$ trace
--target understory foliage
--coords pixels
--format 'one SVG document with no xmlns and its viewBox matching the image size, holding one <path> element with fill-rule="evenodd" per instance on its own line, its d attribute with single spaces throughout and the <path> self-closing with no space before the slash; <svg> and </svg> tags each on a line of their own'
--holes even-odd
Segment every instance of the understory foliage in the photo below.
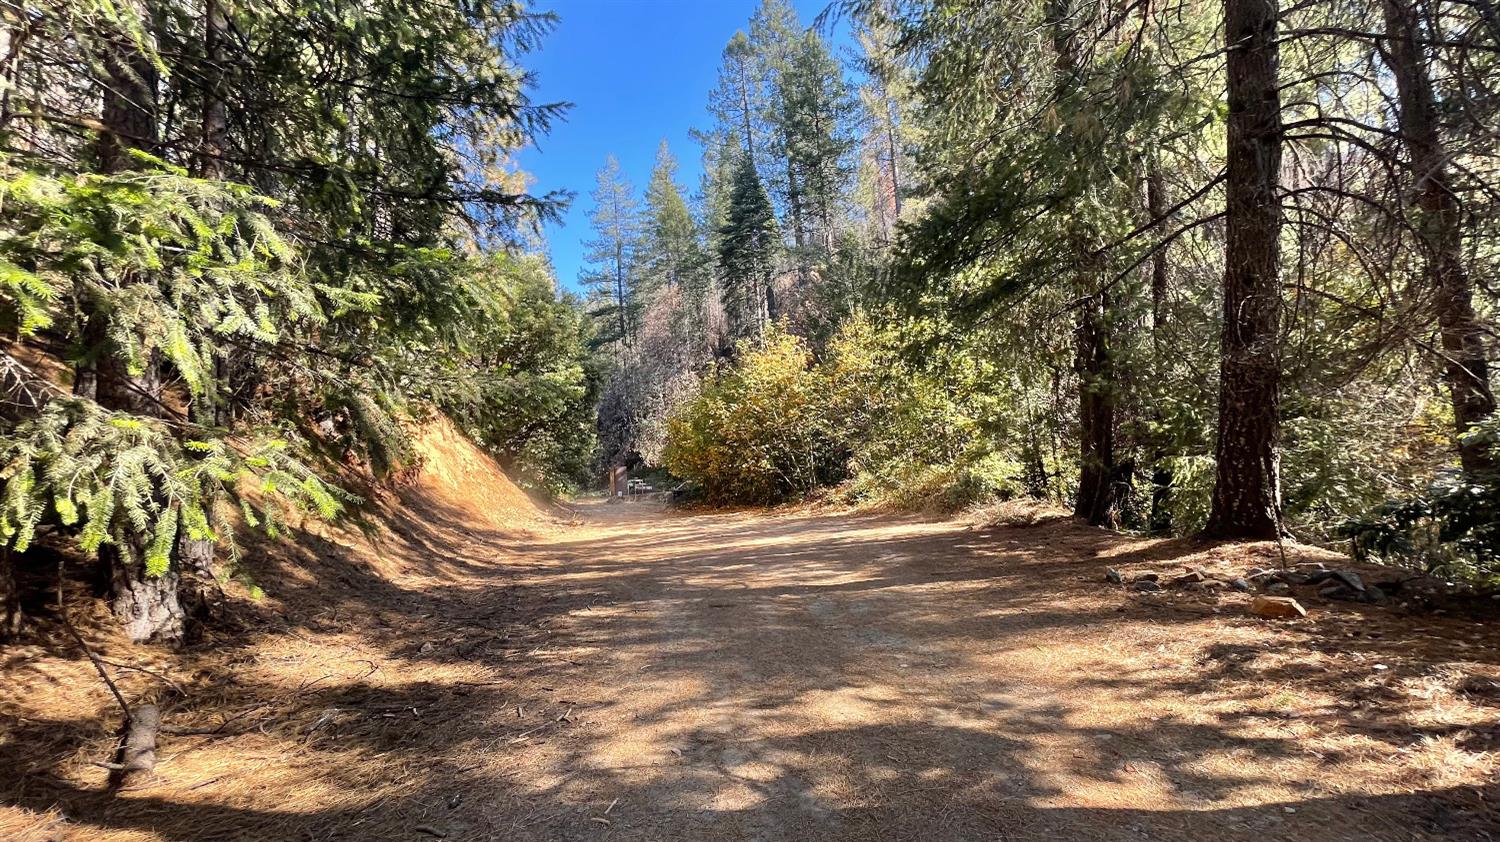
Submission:
<svg viewBox="0 0 1500 842">
<path fill-rule="evenodd" d="M 1342 525 L 1340 533 L 1350 539 L 1355 556 L 1403 563 L 1446 576 L 1495 582 L 1500 579 L 1500 471 L 1475 475 L 1447 469 L 1426 488 L 1414 494 L 1385 502 Z M 1500 428 L 1493 421 L 1473 432 L 1492 453 L 1500 449 Z"/>
</svg>

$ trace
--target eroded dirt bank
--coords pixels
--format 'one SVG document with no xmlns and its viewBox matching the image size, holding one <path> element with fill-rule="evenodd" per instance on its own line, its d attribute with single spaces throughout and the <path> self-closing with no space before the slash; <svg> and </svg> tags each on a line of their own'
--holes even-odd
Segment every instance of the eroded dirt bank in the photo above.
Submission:
<svg viewBox="0 0 1500 842">
<path fill-rule="evenodd" d="M 1140 594 L 1101 583 L 1105 564 L 1137 571 L 1248 553 L 1181 542 L 1145 543 L 1062 522 L 973 531 L 958 523 L 851 515 L 677 514 L 638 504 L 581 506 L 574 521 L 519 535 L 438 504 L 408 508 L 378 562 L 346 568 L 318 561 L 348 549 L 334 538 L 312 548 L 266 623 L 177 656 L 142 657 L 100 641 L 110 659 L 154 668 L 178 690 L 143 674 L 125 675 L 130 690 L 171 700 L 157 777 L 114 796 L 102 793 L 111 704 L 82 663 L 21 646 L 6 654 L 2 767 L 0 837 L 50 839 L 876 840 L 1073 839 L 1488 839 L 1500 834 L 1495 681 L 1500 640 L 1475 622 L 1343 604 L 1314 607 L 1310 619 L 1281 624 L 1247 617 L 1239 594 Z M 77 682 L 69 704 L 42 710 L 24 690 L 53 682 Z"/>
</svg>

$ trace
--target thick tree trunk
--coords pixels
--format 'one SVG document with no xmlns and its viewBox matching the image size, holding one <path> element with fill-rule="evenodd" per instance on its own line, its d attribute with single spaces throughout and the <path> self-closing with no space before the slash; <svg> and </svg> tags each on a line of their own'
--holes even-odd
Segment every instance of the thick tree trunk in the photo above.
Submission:
<svg viewBox="0 0 1500 842">
<path fill-rule="evenodd" d="M 141 556 L 144 549 L 138 546 L 133 548 L 136 559 L 132 560 L 116 547 L 104 546 L 99 553 L 109 566 L 113 613 L 132 642 L 176 644 L 182 640 L 184 633 L 184 615 L 178 595 L 179 576 L 175 567 L 158 576 L 147 576 Z"/>
<path fill-rule="evenodd" d="M 1166 248 L 1160 248 L 1150 257 L 1150 280 L 1152 327 L 1151 339 L 1153 375 L 1161 383 L 1167 369 L 1164 331 L 1168 320 L 1167 294 L 1168 290 L 1168 269 Z M 1167 460 L 1169 455 L 1165 434 L 1158 429 L 1152 455 L 1151 498 L 1148 527 L 1151 532 L 1160 534 L 1170 532 L 1172 527 L 1170 508 L 1173 473 Z M 1168 203 L 1165 182 L 1159 159 L 1154 155 L 1148 155 L 1146 182 L 1146 206 L 1148 223 L 1161 220 L 1167 212 Z M 1153 409 L 1153 418 L 1159 424 L 1163 420 L 1160 412 Z"/>
<path fill-rule="evenodd" d="M 219 580 L 215 556 L 216 544 L 211 540 L 190 538 L 185 530 L 179 536 L 177 551 L 177 566 L 180 578 L 179 594 L 185 616 L 193 621 L 203 622 L 219 618 L 223 613 L 225 597 Z"/>
<path fill-rule="evenodd" d="M 1278 76 L 1277 7 L 1275 0 L 1225 0 L 1228 101 L 1225 276 L 1220 358 L 1220 386 L 1216 478 L 1206 533 L 1216 537 L 1258 539 L 1277 538 L 1280 527 L 1279 453 L 1280 320 L 1279 255 L 1281 216 L 1277 192 L 1282 151 Z"/>
<path fill-rule="evenodd" d="M 134 168 L 135 164 L 128 153 L 130 149 L 153 151 L 156 144 L 156 71 L 151 61 L 128 41 L 121 40 L 114 43 L 105 64 L 107 73 L 102 100 L 101 123 L 104 128 L 95 147 L 99 172 L 116 173 Z"/>
<path fill-rule="evenodd" d="M 1118 526 L 1121 497 L 1118 492 L 1114 434 L 1115 408 L 1114 375 L 1108 342 L 1109 297 L 1105 292 L 1092 294 L 1081 309 L 1075 335 L 1077 372 L 1079 377 L 1080 470 L 1075 515 L 1085 519 L 1092 525 Z"/>
<path fill-rule="evenodd" d="M 1423 28 L 1411 0 L 1383 0 L 1387 35 L 1385 56 L 1397 86 L 1400 133 L 1412 167 L 1416 230 L 1426 261 L 1428 283 L 1433 293 L 1445 362 L 1445 369 L 1459 441 L 1461 467 L 1470 474 L 1495 468 L 1494 460 L 1484 447 L 1463 438 L 1472 426 L 1495 413 L 1496 401 L 1490 383 L 1482 329 L 1472 305 L 1473 289 L 1462 258 L 1461 210 L 1450 181 L 1446 154 L 1440 134 L 1436 101 L 1419 37 Z"/>
</svg>

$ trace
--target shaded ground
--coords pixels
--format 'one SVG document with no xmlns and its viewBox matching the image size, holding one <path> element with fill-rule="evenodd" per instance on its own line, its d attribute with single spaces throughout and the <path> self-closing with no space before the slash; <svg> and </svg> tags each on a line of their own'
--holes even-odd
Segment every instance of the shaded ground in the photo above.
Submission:
<svg viewBox="0 0 1500 842">
<path fill-rule="evenodd" d="M 1498 636 L 1475 622 L 1343 604 L 1314 605 L 1309 620 L 1276 624 L 1247 617 L 1241 594 L 1138 594 L 1101 584 L 1103 566 L 1173 571 L 1183 562 L 1246 564 L 1273 549 L 1138 541 L 1058 520 L 1035 526 L 971 530 L 962 524 L 839 514 L 673 514 L 642 504 L 581 506 L 575 522 L 521 535 L 428 499 L 409 499 L 392 533 L 373 551 L 346 536 L 311 542 L 300 558 L 267 558 L 262 576 L 273 595 L 239 631 L 180 655 L 144 655 L 97 637 L 110 659 L 154 669 L 181 688 L 129 670 L 119 674 L 132 693 L 169 702 L 158 777 L 113 797 L 102 792 L 114 713 L 81 658 L 49 655 L 52 639 L 5 651 L 4 730 L 0 790 L 0 838 L 150 840 L 258 839 L 667 840 L 1279 839 L 1500 839 Z"/>
</svg>

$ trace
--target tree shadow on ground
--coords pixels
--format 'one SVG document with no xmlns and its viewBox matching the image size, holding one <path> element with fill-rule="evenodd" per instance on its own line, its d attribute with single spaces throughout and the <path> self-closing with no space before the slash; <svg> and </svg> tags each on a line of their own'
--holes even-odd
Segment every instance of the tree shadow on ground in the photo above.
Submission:
<svg viewBox="0 0 1500 842">
<path fill-rule="evenodd" d="M 0 794 L 35 831 L 72 839 L 131 832 L 168 839 L 590 839 L 871 839 L 1082 838 L 1489 839 L 1496 829 L 1496 785 L 1438 785 L 1398 794 L 1389 781 L 1345 781 L 1341 792 L 1306 771 L 1307 743 L 1278 727 L 1289 713 L 1303 726 L 1346 732 L 1401 752 L 1420 739 L 1449 739 L 1469 753 L 1493 749 L 1482 727 L 1424 720 L 1428 707 L 1404 688 L 1459 660 L 1495 665 L 1498 653 L 1452 621 L 1343 611 L 1272 631 L 1250 620 L 1223 620 L 1219 597 L 1139 596 L 1099 584 L 1100 564 L 1170 565 L 1205 545 L 1164 541 L 1147 546 L 1069 522 L 975 532 L 913 519 L 824 515 L 768 519 L 751 514 L 643 517 L 635 511 L 594 511 L 604 525 L 583 539 L 478 529 L 455 512 L 417 500 L 391 513 L 392 527 L 373 551 L 352 552 L 349 538 L 303 534 L 295 545 L 255 546 L 257 577 L 275 587 L 265 605 L 241 607 L 241 631 L 182 653 L 158 777 L 110 797 L 80 768 L 108 753 L 107 707 L 95 717 L 6 716 L 0 768 L 23 770 Z M 1340 703 L 1288 712 L 1264 688 L 1327 695 Z M 134 694 L 151 695 L 152 681 L 136 676 Z"/>
</svg>

